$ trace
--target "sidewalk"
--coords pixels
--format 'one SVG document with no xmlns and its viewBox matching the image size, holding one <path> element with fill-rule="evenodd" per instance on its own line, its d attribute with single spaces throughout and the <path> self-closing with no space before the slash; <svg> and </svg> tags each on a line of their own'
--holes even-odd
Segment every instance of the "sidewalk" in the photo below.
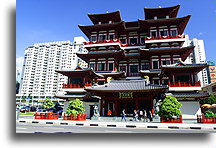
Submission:
<svg viewBox="0 0 216 148">
<path fill-rule="evenodd" d="M 43 120 L 27 118 L 20 118 L 15 122 L 20 123 L 39 124 L 59 125 L 70 126 L 85 126 L 92 127 L 90 126 L 99 127 L 106 127 L 125 128 L 154 128 L 161 129 L 189 129 L 204 130 L 208 130 L 216 132 L 216 124 L 209 124 L 193 123 L 189 122 L 177 123 L 167 123 L 151 122 L 131 121 L 108 121 L 91 120 L 87 119 L 86 121 L 74 121 L 62 120 L 62 118 L 61 118 L 57 120 Z"/>
</svg>

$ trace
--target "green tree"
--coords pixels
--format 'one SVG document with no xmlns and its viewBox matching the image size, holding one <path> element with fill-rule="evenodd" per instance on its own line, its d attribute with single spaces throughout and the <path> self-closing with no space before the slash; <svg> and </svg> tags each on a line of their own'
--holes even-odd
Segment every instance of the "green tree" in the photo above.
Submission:
<svg viewBox="0 0 216 148">
<path fill-rule="evenodd" d="M 69 105 L 67 109 L 67 113 L 78 113 L 83 114 L 85 111 L 84 107 L 83 102 L 78 99 L 76 99 L 71 101 L 70 100 Z"/>
<path fill-rule="evenodd" d="M 171 96 L 167 96 L 163 101 L 160 106 L 159 116 L 170 117 L 174 116 L 181 115 L 181 110 L 179 109 L 182 105 L 182 104 L 178 102 L 176 98 Z"/>
<path fill-rule="evenodd" d="M 209 99 L 200 100 L 200 104 L 216 104 L 216 95 L 211 95 L 207 98 Z"/>
<path fill-rule="evenodd" d="M 50 101 L 52 100 L 50 98 L 46 98 L 43 104 L 43 108 L 46 109 L 54 107 L 55 103 Z"/>
</svg>

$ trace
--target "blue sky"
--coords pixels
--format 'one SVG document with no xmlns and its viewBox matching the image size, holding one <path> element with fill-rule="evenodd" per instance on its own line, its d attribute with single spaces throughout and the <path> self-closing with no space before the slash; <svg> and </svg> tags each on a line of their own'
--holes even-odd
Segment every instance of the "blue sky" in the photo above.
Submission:
<svg viewBox="0 0 216 148">
<path fill-rule="evenodd" d="M 190 38 L 196 38 L 204 40 L 206 52 L 207 60 L 215 60 L 215 56 L 216 40 L 215 36 L 216 32 L 215 27 L 216 6 L 215 1 L 211 0 L 135 0 L 131 1 L 125 0 L 81 0 L 77 1 L 71 0 L 17 0 L 16 7 L 16 57 L 20 63 L 24 54 L 25 48 L 35 43 L 44 42 L 62 41 L 67 40 L 73 41 L 73 37 L 78 36 L 85 36 L 78 27 L 78 24 L 87 25 L 92 24 L 90 20 L 87 15 L 89 13 L 105 13 L 106 11 L 110 12 L 120 10 L 121 16 L 124 21 L 134 21 L 138 19 L 144 19 L 144 13 L 143 8 L 145 7 L 149 8 L 166 7 L 173 6 L 179 4 L 181 5 L 178 15 L 178 17 L 182 17 L 190 14 L 192 16 L 184 32 L 189 35 Z"/>
</svg>

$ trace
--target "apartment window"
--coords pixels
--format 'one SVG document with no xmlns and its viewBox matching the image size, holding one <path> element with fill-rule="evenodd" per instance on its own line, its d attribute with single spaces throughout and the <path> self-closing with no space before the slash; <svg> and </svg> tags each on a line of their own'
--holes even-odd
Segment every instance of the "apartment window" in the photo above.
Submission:
<svg viewBox="0 0 216 148">
<path fill-rule="evenodd" d="M 153 63 L 153 69 L 158 69 L 158 65 L 159 67 L 158 62 L 159 61 L 155 61 L 151 62 Z"/>
<path fill-rule="evenodd" d="M 98 71 L 104 71 L 105 69 L 105 63 L 98 63 Z"/>
</svg>

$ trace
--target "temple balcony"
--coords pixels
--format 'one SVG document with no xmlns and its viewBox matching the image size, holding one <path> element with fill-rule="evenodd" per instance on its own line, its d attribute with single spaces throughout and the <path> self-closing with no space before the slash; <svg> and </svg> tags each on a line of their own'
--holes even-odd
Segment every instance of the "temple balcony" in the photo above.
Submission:
<svg viewBox="0 0 216 148">
<path fill-rule="evenodd" d="M 94 85 L 86 83 L 84 84 L 62 84 L 62 87 L 63 89 L 68 88 L 81 88 L 94 86 Z"/>
<path fill-rule="evenodd" d="M 92 41 L 88 41 L 84 42 L 84 47 L 87 47 L 85 48 L 89 47 L 104 46 L 119 45 L 120 47 L 120 40 L 118 39 L 114 39 L 110 40 L 102 40 Z"/>
<path fill-rule="evenodd" d="M 62 84 L 62 87 L 63 91 L 68 92 L 87 92 L 83 89 L 86 87 L 96 86 L 91 84 L 86 83 L 84 84 Z"/>
<path fill-rule="evenodd" d="M 190 82 L 183 82 L 177 81 L 179 82 L 168 82 L 169 90 L 170 91 L 192 91 L 201 90 L 201 85 L 200 81 Z"/>
<path fill-rule="evenodd" d="M 102 40 L 92 41 L 88 41 L 84 42 L 84 47 L 86 48 L 91 47 L 104 46 L 119 45 L 122 49 L 129 48 L 127 49 L 132 48 L 139 48 L 137 47 L 142 48 L 140 47 L 141 45 L 143 49 L 145 47 L 145 43 L 129 43 L 131 44 L 127 43 L 121 43 L 120 39 L 113 39 L 111 40 Z"/>
<path fill-rule="evenodd" d="M 150 37 L 145 37 L 145 42 L 146 44 L 151 43 L 158 43 L 167 42 L 171 42 L 175 41 L 175 42 L 179 41 L 183 41 L 181 42 L 185 41 L 185 35 L 175 35 L 173 36 L 164 36 Z"/>
</svg>

